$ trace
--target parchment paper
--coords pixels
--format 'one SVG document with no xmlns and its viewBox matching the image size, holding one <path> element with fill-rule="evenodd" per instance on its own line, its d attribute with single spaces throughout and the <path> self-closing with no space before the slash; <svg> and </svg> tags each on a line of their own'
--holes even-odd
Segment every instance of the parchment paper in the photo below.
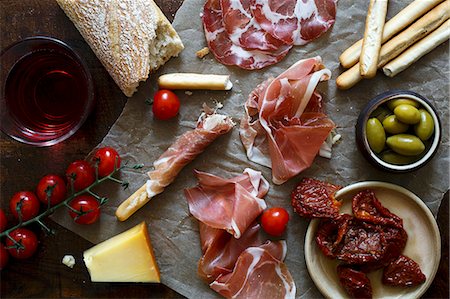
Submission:
<svg viewBox="0 0 450 299">
<path fill-rule="evenodd" d="M 206 45 L 200 17 L 203 0 L 186 0 L 176 15 L 174 25 L 185 45 L 185 49 L 178 58 L 173 58 L 146 82 L 141 85 L 137 94 L 128 100 L 123 112 L 101 144 L 116 147 L 124 161 L 131 163 L 146 163 L 148 172 L 153 161 L 159 157 L 180 134 L 194 127 L 204 101 L 211 106 L 217 101 L 224 104 L 222 112 L 231 115 L 238 124 L 243 112 L 243 105 L 252 89 L 269 76 L 276 76 L 298 60 L 320 55 L 333 75 L 331 80 L 318 86 L 323 95 L 327 112 L 337 125 L 337 130 L 342 136 L 341 142 L 334 146 L 332 159 L 316 158 L 312 167 L 281 186 L 272 185 L 266 199 L 268 206 L 284 206 L 290 213 L 291 218 L 287 231 L 288 252 L 286 262 L 297 286 L 297 298 L 316 298 L 321 296 L 308 274 L 304 259 L 304 239 L 308 222 L 292 212 L 289 193 L 302 177 L 313 177 L 345 186 L 362 180 L 378 180 L 399 184 L 417 194 L 436 215 L 443 193 L 449 188 L 448 125 L 449 76 L 448 43 L 440 46 L 404 72 L 393 78 L 389 78 L 379 73 L 376 78 L 362 82 L 347 92 L 336 90 L 335 79 L 342 71 L 338 63 L 338 55 L 362 36 L 367 8 L 366 1 L 341 0 L 338 5 L 337 18 L 333 28 L 317 40 L 305 46 L 294 47 L 283 61 L 271 67 L 258 71 L 246 71 L 233 67 L 226 67 L 217 62 L 210 53 L 203 61 L 195 56 L 195 52 Z M 144 171 L 123 171 L 120 177 L 131 184 L 124 192 L 118 184 L 110 183 L 99 188 L 99 193 L 109 197 L 110 201 L 104 206 L 100 222 L 90 227 L 75 225 L 64 210 L 54 217 L 57 222 L 92 242 L 97 243 L 127 229 L 144 220 L 148 223 L 153 246 L 161 272 L 163 283 L 189 298 L 207 298 L 220 297 L 197 277 L 197 263 L 201 255 L 197 220 L 189 215 L 187 203 L 183 194 L 183 189 L 197 184 L 192 171 L 197 169 L 225 177 L 230 177 L 241 173 L 247 167 L 261 170 L 267 179 L 271 178 L 270 169 L 248 162 L 236 127 L 232 132 L 217 140 L 181 172 L 175 182 L 124 223 L 118 222 L 114 216 L 116 207 L 143 184 L 147 178 Z M 437 109 L 441 118 L 443 127 L 443 139 L 438 153 L 428 165 L 417 171 L 406 174 L 391 174 L 376 169 L 367 162 L 357 150 L 354 139 L 354 128 L 359 112 L 370 99 L 380 93 L 392 89 L 406 89 L 415 91 L 430 99 Z M 145 99 L 151 98 L 157 88 L 156 79 L 160 73 L 187 72 L 230 74 L 234 85 L 231 92 L 194 91 L 189 96 L 183 91 L 177 91 L 182 103 L 178 118 L 168 121 L 154 121 L 150 106 L 145 103 Z M 410 1 L 389 1 L 389 18 L 407 5 Z"/>
</svg>

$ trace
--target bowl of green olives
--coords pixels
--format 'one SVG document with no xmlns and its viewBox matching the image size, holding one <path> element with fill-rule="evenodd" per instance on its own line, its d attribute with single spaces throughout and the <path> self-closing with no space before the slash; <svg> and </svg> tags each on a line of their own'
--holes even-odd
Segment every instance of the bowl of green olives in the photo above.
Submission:
<svg viewBox="0 0 450 299">
<path fill-rule="evenodd" d="M 366 159 L 374 165 L 382 169 L 393 172 L 405 172 L 417 170 L 431 160 L 438 148 L 441 138 L 441 124 L 437 113 L 430 101 L 415 92 L 404 90 L 396 90 L 383 93 L 373 98 L 361 112 L 358 118 L 356 126 L 356 139 L 358 147 Z"/>
</svg>

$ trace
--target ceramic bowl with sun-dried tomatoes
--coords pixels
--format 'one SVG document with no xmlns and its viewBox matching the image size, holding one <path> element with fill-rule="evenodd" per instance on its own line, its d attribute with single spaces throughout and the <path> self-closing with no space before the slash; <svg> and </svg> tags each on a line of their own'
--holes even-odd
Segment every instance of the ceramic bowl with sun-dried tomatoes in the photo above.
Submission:
<svg viewBox="0 0 450 299">
<path fill-rule="evenodd" d="M 380 204 L 394 214 L 402 219 L 403 227 L 407 234 L 407 241 L 401 253 L 415 261 L 419 266 L 426 279 L 413 287 L 402 287 L 383 284 L 383 268 L 368 271 L 367 276 L 370 280 L 371 290 L 373 298 L 420 298 L 432 283 L 440 263 L 441 240 L 437 224 L 431 212 L 421 199 L 405 188 L 389 183 L 373 181 L 364 181 L 347 186 L 335 192 L 335 198 L 343 203 L 339 212 L 352 215 L 352 199 L 357 195 L 369 190 L 374 193 Z M 316 241 L 317 233 L 320 226 L 320 219 L 315 219 L 310 222 L 305 239 L 305 258 L 308 271 L 312 279 L 321 293 L 327 298 L 349 298 L 348 294 L 341 284 L 340 276 L 342 272 L 338 274 L 338 265 L 345 266 L 345 262 L 325 256 Z"/>
</svg>

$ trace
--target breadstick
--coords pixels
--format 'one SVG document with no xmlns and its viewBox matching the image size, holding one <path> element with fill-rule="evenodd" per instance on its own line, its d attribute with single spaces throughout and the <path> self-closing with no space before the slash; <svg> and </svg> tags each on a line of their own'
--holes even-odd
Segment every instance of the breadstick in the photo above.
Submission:
<svg viewBox="0 0 450 299">
<path fill-rule="evenodd" d="M 445 0 L 416 0 L 410 4 L 393 17 L 385 24 L 383 32 L 382 41 L 383 43 L 390 39 L 393 36 L 405 28 L 418 18 L 440 3 Z M 347 49 L 340 55 L 339 60 L 342 66 L 346 68 L 350 68 L 351 67 L 358 62 L 360 56 L 362 43 L 362 39 L 355 43 Z"/>
<path fill-rule="evenodd" d="M 378 59 L 382 42 L 382 37 L 387 11 L 388 0 L 370 0 L 368 12 L 366 19 L 364 35 L 360 58 L 360 73 L 363 78 L 371 78 L 376 75 Z"/>
<path fill-rule="evenodd" d="M 230 90 L 233 86 L 230 80 L 228 75 L 199 74 L 195 73 L 174 73 L 170 74 L 166 74 L 159 77 L 158 82 L 160 88 L 175 89 L 195 89 L 218 90 Z"/>
<path fill-rule="evenodd" d="M 407 68 L 412 64 L 428 53 L 435 48 L 446 41 L 450 38 L 450 20 L 446 20 L 439 28 L 435 30 L 427 36 L 412 46 L 395 59 L 391 61 L 383 67 L 384 74 L 390 77 L 393 77 Z"/>
<path fill-rule="evenodd" d="M 404 50 L 440 25 L 447 19 L 449 18 L 450 10 L 450 0 L 446 0 L 446 1 L 437 6 L 401 33 L 396 36 L 382 46 L 380 52 L 380 59 L 378 63 L 378 68 L 382 68 L 385 64 L 397 56 Z M 336 82 L 339 89 L 348 89 L 352 87 L 362 79 L 362 77 L 359 73 L 359 63 L 357 64 L 343 73 L 337 78 Z"/>
<path fill-rule="evenodd" d="M 339 76 L 338 76 L 336 80 L 336 84 L 339 89 L 344 90 L 348 89 L 352 87 L 361 80 L 362 80 L 362 78 L 360 74 L 360 64 L 358 63 L 354 65 L 354 66 L 347 70 Z"/>
<path fill-rule="evenodd" d="M 378 67 L 382 67 L 391 60 L 417 41 L 427 35 L 443 23 L 450 18 L 450 0 L 446 0 L 446 1 L 438 5 L 402 32 L 383 45 L 379 58 Z"/>
</svg>

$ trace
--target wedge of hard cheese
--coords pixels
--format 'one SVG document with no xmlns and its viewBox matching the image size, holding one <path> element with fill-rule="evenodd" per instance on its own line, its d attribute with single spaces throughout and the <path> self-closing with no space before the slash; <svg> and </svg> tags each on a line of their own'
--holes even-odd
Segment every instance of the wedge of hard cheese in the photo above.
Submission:
<svg viewBox="0 0 450 299">
<path fill-rule="evenodd" d="M 148 232 L 146 223 L 142 222 L 136 226 L 97 245 L 85 251 L 83 255 L 85 263 L 90 274 L 92 282 L 160 282 L 160 273 L 154 255 Z"/>
</svg>

